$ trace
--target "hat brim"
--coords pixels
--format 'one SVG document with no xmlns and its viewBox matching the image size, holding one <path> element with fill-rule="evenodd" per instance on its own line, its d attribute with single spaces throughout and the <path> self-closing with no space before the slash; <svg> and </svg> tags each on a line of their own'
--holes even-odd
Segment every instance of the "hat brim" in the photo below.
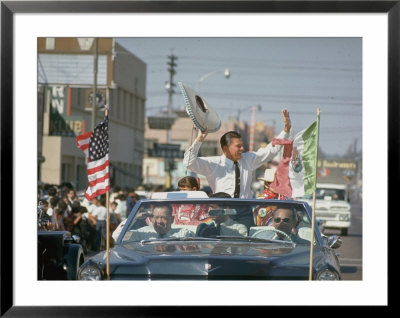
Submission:
<svg viewBox="0 0 400 318">
<path fill-rule="evenodd" d="M 189 116 L 192 120 L 196 127 L 203 131 L 207 130 L 208 128 L 208 132 L 215 132 L 219 130 L 221 126 L 221 121 L 218 115 L 211 107 L 199 94 L 189 87 L 181 82 L 178 82 L 178 85 L 184 98 L 185 102 L 186 109 Z"/>
<path fill-rule="evenodd" d="M 273 182 L 273 180 L 269 180 L 262 178 L 258 178 L 258 180 L 261 180 L 265 182 Z"/>
</svg>

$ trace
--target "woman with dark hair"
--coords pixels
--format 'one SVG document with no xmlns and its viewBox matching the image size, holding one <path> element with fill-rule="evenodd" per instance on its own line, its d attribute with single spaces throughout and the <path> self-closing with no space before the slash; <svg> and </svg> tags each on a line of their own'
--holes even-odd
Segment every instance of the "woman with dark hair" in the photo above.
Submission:
<svg viewBox="0 0 400 318">
<path fill-rule="evenodd" d="M 174 223 L 177 224 L 199 224 L 200 220 L 205 219 L 208 215 L 208 211 L 205 205 L 195 204 L 196 205 L 190 204 L 183 204 L 179 205 L 173 205 L 173 209 Z M 196 178 L 192 176 L 186 176 L 181 178 L 178 182 L 178 186 L 180 191 L 199 191 L 200 189 L 199 185 Z"/>
<path fill-rule="evenodd" d="M 180 191 L 197 191 L 200 189 L 196 178 L 192 176 L 185 176 L 178 181 L 178 187 Z"/>
</svg>

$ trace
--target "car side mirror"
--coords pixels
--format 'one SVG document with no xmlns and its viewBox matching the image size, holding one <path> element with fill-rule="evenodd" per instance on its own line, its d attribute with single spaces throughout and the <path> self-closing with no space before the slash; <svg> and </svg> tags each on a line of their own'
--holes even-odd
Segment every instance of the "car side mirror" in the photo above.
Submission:
<svg viewBox="0 0 400 318">
<path fill-rule="evenodd" d="M 324 229 L 325 221 L 321 219 L 316 219 L 316 223 L 318 228 L 319 228 L 320 232 L 323 233 L 324 231 Z"/>
<path fill-rule="evenodd" d="M 342 245 L 342 241 L 341 237 L 336 235 L 331 235 L 333 236 L 328 237 L 327 242 L 328 246 L 333 249 L 337 249 L 338 248 Z"/>
</svg>

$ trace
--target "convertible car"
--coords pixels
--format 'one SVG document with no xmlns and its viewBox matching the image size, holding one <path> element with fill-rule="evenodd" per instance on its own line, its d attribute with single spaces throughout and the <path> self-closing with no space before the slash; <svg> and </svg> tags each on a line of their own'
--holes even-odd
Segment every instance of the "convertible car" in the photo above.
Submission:
<svg viewBox="0 0 400 318">
<path fill-rule="evenodd" d="M 312 247 L 312 280 L 341 280 L 340 265 L 334 250 L 341 245 L 340 237 L 334 235 L 330 237 L 322 236 L 315 224 L 312 234 L 311 211 L 309 204 L 301 201 L 252 199 L 209 198 L 203 191 L 193 192 L 174 192 L 158 194 L 152 198 L 138 201 L 124 224 L 113 235 L 116 240 L 109 252 L 109 270 L 106 274 L 106 251 L 100 252 L 81 265 L 78 272 L 78 280 L 263 280 L 309 280 L 310 252 Z"/>
</svg>

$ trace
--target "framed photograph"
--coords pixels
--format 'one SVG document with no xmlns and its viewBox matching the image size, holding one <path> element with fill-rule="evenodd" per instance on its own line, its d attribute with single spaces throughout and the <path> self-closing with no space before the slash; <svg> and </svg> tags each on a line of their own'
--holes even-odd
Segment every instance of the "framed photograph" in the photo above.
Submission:
<svg viewBox="0 0 400 318">
<path fill-rule="evenodd" d="M 67 316 L 104 317 L 180 315 L 187 316 L 195 306 L 255 306 L 368 305 L 388 306 L 388 207 L 390 195 L 394 193 L 393 179 L 397 177 L 399 128 L 397 123 L 399 99 L 399 59 L 400 1 L 189 1 L 1 1 L 1 8 L 1 216 L 1 315 L 8 317 L 40 317 Z M 362 280 L 329 282 L 259 281 L 167 281 L 101 281 L 97 282 L 37 280 L 37 204 L 38 160 L 37 154 L 38 78 L 41 74 L 38 59 L 38 38 L 55 38 L 59 37 L 84 38 L 90 37 L 155 39 L 160 38 L 300 38 L 337 38 L 360 39 L 362 50 L 361 90 L 362 98 L 362 124 L 362 218 Z M 88 90 L 83 93 L 88 102 L 92 93 Z M 90 110 L 90 101 L 84 106 Z"/>
</svg>

